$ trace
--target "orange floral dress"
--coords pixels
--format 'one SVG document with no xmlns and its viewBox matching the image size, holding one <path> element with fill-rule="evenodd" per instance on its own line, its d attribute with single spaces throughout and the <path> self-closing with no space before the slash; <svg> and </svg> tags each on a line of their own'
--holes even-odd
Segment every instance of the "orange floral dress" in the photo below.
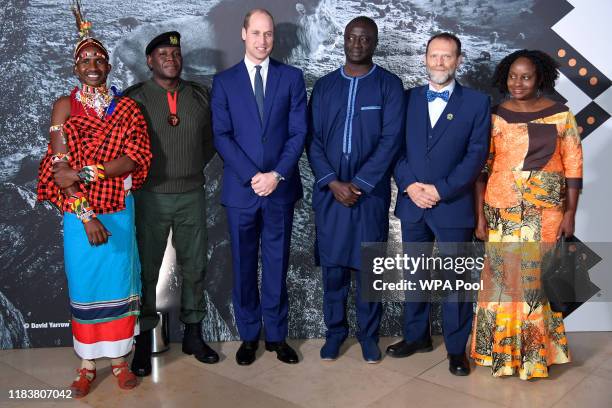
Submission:
<svg viewBox="0 0 612 408">
<path fill-rule="evenodd" d="M 518 373 L 521 379 L 548 376 L 548 365 L 570 362 L 570 356 L 561 313 L 553 312 L 540 289 L 540 262 L 543 250 L 541 243 L 554 243 L 563 218 L 566 188 L 582 188 L 582 157 L 581 140 L 573 114 L 561 103 L 537 112 L 514 112 L 500 106 L 493 108 L 491 147 L 490 156 L 484 171 L 488 176 L 485 193 L 484 209 L 488 224 L 487 260 L 482 276 L 486 290 L 479 294 L 472 333 L 471 356 L 478 365 L 491 366 L 494 377 Z"/>
</svg>

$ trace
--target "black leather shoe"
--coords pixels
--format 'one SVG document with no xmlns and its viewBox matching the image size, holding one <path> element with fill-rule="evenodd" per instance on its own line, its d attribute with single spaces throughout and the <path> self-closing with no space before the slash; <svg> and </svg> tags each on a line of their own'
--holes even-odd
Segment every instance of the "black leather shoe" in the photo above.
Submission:
<svg viewBox="0 0 612 408">
<path fill-rule="evenodd" d="M 141 333 L 135 337 L 135 349 L 133 359 L 131 365 L 131 370 L 136 376 L 143 377 L 150 375 L 152 370 L 151 358 L 152 354 L 152 330 L 148 330 Z"/>
<path fill-rule="evenodd" d="M 248 365 L 252 364 L 255 360 L 256 356 L 256 351 L 258 347 L 258 341 L 244 341 L 236 353 L 236 360 L 239 365 Z"/>
<path fill-rule="evenodd" d="M 219 357 L 218 353 L 205 343 L 202 338 L 200 329 L 201 323 L 194 323 L 192 324 L 186 324 L 184 334 L 182 346 L 182 350 L 185 354 L 194 355 L 197 360 L 203 363 L 212 364 L 219 362 Z"/>
<path fill-rule="evenodd" d="M 470 372 L 470 367 L 469 362 L 465 354 L 457 354 L 459 355 L 448 354 L 449 366 L 449 370 L 453 375 L 460 376 L 467 376 Z"/>
<path fill-rule="evenodd" d="M 386 355 L 397 358 L 407 357 L 415 353 L 429 352 L 433 350 L 432 341 L 430 337 L 425 340 L 414 342 L 407 342 L 403 340 L 397 343 L 391 345 L 387 347 L 386 351 Z"/>
<path fill-rule="evenodd" d="M 290 364 L 297 364 L 299 361 L 297 353 L 284 341 L 278 342 L 269 342 L 265 341 L 265 347 L 267 351 L 274 351 L 277 355 L 277 359 L 285 363 Z"/>
</svg>

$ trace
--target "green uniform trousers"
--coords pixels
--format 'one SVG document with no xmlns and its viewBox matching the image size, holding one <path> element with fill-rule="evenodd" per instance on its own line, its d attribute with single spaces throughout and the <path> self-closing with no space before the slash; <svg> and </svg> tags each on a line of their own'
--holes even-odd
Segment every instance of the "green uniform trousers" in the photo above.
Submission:
<svg viewBox="0 0 612 408">
<path fill-rule="evenodd" d="M 156 305 L 156 287 L 170 229 L 172 229 L 172 241 L 176 251 L 176 259 L 182 279 L 182 286 L 180 320 L 184 323 L 199 323 L 205 315 L 204 294 L 204 283 L 207 261 L 207 238 L 204 188 L 184 193 L 156 193 L 142 190 L 135 192 L 136 208 L 136 222 L 138 245 L 141 262 L 142 292 L 142 305 L 140 317 L 140 331 L 152 330 L 158 323 Z"/>
</svg>

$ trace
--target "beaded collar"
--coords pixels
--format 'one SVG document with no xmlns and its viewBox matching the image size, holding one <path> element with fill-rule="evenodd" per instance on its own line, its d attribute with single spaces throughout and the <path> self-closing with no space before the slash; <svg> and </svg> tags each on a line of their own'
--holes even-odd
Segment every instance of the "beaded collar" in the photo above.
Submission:
<svg viewBox="0 0 612 408">
<path fill-rule="evenodd" d="M 108 108 L 113 100 L 113 96 L 106 86 L 94 87 L 83 84 L 81 89 L 76 93 L 76 98 L 83 106 L 86 111 L 92 111 L 101 119 L 105 117 Z"/>
</svg>

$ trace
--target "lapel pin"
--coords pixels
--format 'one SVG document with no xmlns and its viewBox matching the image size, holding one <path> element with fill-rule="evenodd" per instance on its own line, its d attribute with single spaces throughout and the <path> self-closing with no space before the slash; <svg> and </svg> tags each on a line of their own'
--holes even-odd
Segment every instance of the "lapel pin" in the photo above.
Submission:
<svg viewBox="0 0 612 408">
<path fill-rule="evenodd" d="M 447 120 L 453 120 L 454 116 L 452 113 L 448 113 L 450 114 L 447 114 Z"/>
</svg>

